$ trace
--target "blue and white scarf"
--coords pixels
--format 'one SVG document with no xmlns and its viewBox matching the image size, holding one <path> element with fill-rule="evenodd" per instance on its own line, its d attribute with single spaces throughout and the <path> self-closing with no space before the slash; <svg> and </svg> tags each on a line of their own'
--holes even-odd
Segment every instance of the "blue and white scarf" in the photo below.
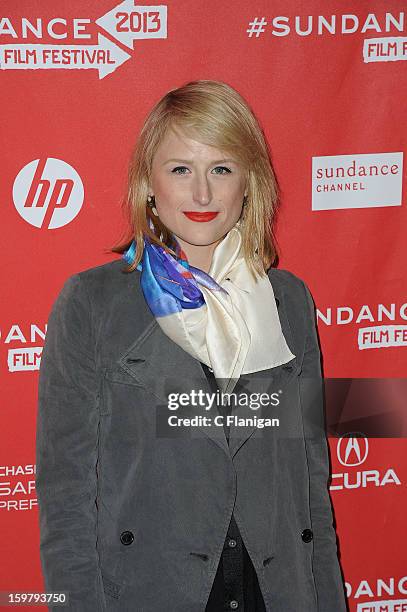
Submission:
<svg viewBox="0 0 407 612">
<path fill-rule="evenodd" d="M 140 283 L 146 302 L 164 333 L 188 353 L 211 368 L 222 391 L 226 392 L 242 374 L 268 369 L 292 360 L 295 356 L 290 350 L 283 335 L 275 301 L 273 289 L 268 276 L 253 278 L 243 255 L 241 231 L 238 222 L 216 247 L 213 253 L 211 265 L 208 273 L 189 264 L 185 253 L 176 240 L 177 258 L 145 236 L 143 254 L 137 268 L 141 272 Z M 135 260 L 135 241 L 122 256 L 128 264 Z"/>
</svg>

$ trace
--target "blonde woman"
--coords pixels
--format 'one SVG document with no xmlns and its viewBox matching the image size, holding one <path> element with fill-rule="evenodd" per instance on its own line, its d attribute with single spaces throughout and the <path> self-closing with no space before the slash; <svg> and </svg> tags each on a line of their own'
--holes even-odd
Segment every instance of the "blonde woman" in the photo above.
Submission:
<svg viewBox="0 0 407 612">
<path fill-rule="evenodd" d="M 76 611 L 209 612 L 225 610 L 283 612 L 342 612 L 346 607 L 327 482 L 329 470 L 327 444 L 323 426 L 320 359 L 312 298 L 306 284 L 291 272 L 275 268 L 277 257 L 273 227 L 278 192 L 266 140 L 257 119 L 243 97 L 226 83 L 197 80 L 167 93 L 151 110 L 139 134 L 130 166 L 127 205 L 130 232 L 114 250 L 122 258 L 69 276 L 52 308 L 40 367 L 36 482 L 40 512 L 41 558 L 47 591 L 65 591 L 70 595 L 67 609 Z M 279 426 L 271 426 L 272 417 L 278 417 Z M 270 402 L 258 405 L 261 394 Z"/>
</svg>

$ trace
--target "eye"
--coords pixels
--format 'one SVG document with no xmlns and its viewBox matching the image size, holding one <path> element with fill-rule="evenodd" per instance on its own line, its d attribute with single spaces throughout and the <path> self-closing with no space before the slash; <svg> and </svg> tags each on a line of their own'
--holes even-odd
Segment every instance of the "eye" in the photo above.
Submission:
<svg viewBox="0 0 407 612">
<path fill-rule="evenodd" d="M 172 170 L 172 173 L 179 174 L 186 174 L 183 172 L 176 172 L 179 170 L 186 170 L 188 169 L 184 166 L 180 166 L 175 168 Z"/>
<path fill-rule="evenodd" d="M 229 168 L 225 167 L 223 167 L 219 166 L 214 169 L 214 170 L 221 169 L 219 170 L 223 170 L 227 171 L 225 173 L 221 172 L 222 173 L 217 172 L 214 174 L 226 174 L 231 173 L 231 170 Z"/>
</svg>

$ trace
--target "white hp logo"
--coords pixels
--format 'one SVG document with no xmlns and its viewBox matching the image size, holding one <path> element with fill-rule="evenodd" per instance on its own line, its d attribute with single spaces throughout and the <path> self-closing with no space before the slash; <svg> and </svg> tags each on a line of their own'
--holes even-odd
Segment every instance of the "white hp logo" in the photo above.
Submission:
<svg viewBox="0 0 407 612">
<path fill-rule="evenodd" d="M 25 221 L 38 228 L 54 229 L 62 227 L 72 221 L 80 211 L 84 200 L 84 190 L 81 178 L 74 168 L 62 160 L 51 158 L 33 160 L 21 169 L 14 182 L 13 189 L 13 199 L 16 210 Z"/>
</svg>

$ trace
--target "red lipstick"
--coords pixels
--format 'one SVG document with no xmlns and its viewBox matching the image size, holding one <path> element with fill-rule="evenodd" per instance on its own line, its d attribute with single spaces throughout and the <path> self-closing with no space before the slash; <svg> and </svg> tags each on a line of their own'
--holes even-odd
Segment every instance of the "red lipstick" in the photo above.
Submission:
<svg viewBox="0 0 407 612">
<path fill-rule="evenodd" d="M 218 212 L 203 212 L 187 211 L 183 211 L 184 213 L 190 220 L 198 222 L 205 222 L 209 221 L 213 219 L 217 216 Z"/>
</svg>

